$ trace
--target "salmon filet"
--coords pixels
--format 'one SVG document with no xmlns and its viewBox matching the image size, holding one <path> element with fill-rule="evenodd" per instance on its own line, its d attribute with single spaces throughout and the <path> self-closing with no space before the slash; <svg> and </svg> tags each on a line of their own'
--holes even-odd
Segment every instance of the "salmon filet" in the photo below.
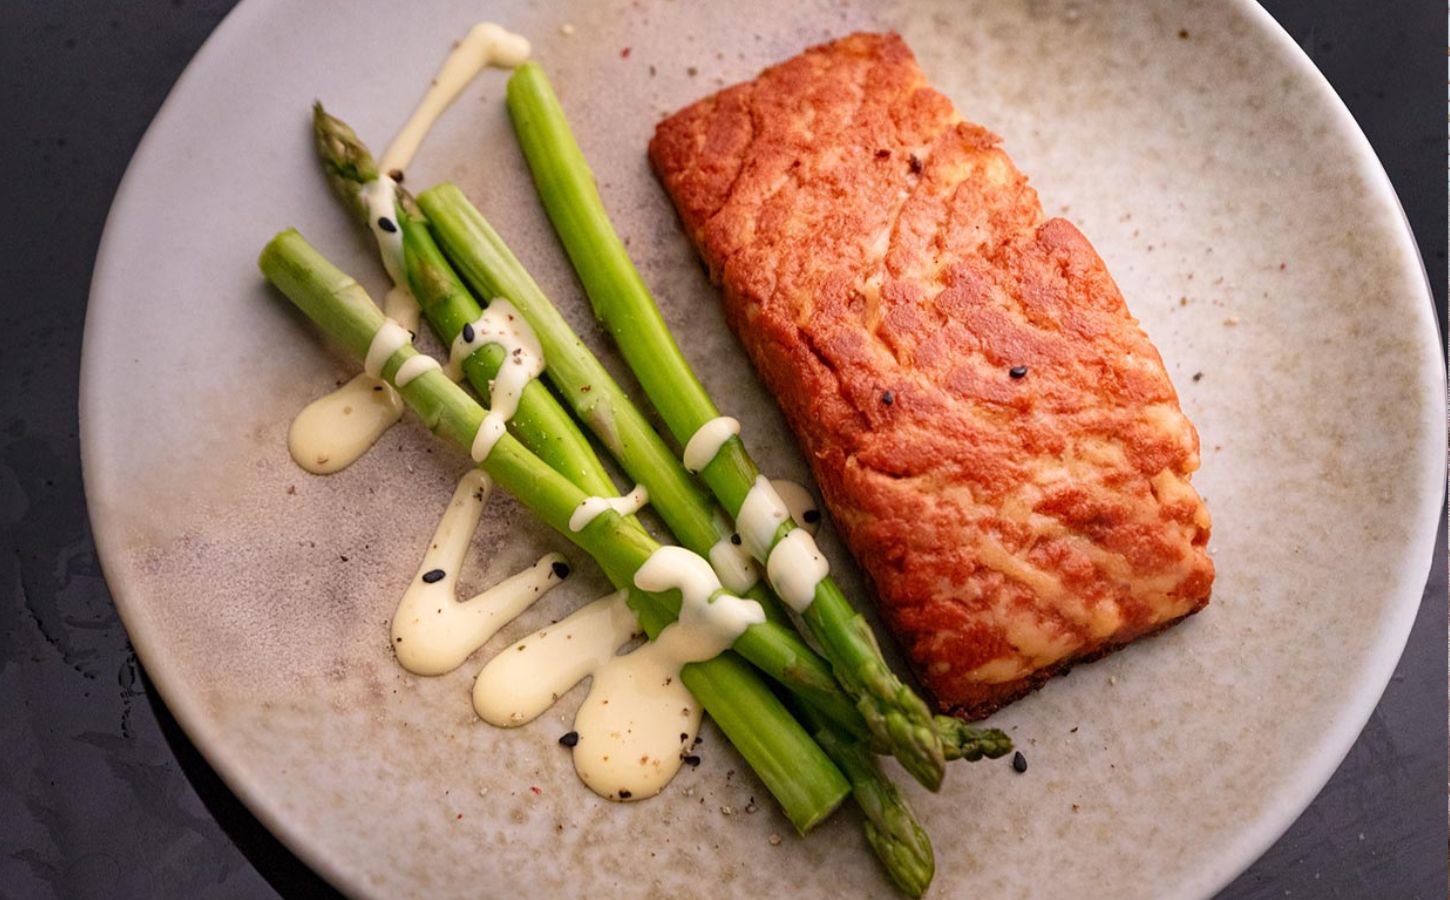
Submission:
<svg viewBox="0 0 1450 900">
<path fill-rule="evenodd" d="M 1040 686 L 1054 674 L 1172 624 L 1207 605 L 1214 573 L 1207 551 L 1210 515 L 1188 479 L 1198 465 L 1198 441 L 1160 359 L 1094 249 L 1070 222 L 1045 216 L 1035 193 L 990 132 L 961 118 L 946 97 L 929 87 L 907 45 L 895 34 L 855 34 L 815 48 L 678 112 L 659 125 L 649 149 L 652 162 L 715 281 L 723 286 L 725 314 L 803 446 L 832 518 L 866 575 L 917 676 L 943 711 L 976 719 Z"/>
</svg>

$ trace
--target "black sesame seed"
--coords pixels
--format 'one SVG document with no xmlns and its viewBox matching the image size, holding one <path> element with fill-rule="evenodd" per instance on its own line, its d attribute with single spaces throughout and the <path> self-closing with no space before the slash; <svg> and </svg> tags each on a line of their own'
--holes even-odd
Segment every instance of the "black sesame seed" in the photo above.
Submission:
<svg viewBox="0 0 1450 900">
<path fill-rule="evenodd" d="M 1024 365 L 1013 366 L 1009 371 L 1010 378 L 1019 379 L 1024 377 L 1028 372 L 1028 367 Z"/>
<path fill-rule="evenodd" d="M 881 397 L 881 402 L 886 405 L 892 405 L 894 402 L 894 393 L 891 391 L 885 391 Z"/>
<path fill-rule="evenodd" d="M 696 767 L 701 764 L 701 757 L 693 754 L 682 756 L 682 760 L 687 766 Z"/>
<path fill-rule="evenodd" d="M 1192 381 L 1196 383 L 1200 381 L 1203 377 L 1203 372 L 1196 372 L 1192 377 Z"/>
<path fill-rule="evenodd" d="M 563 735 L 558 740 L 559 744 L 566 747 L 573 747 L 577 745 L 579 741 L 579 736 L 577 731 L 570 731 Z"/>
<path fill-rule="evenodd" d="M 741 536 L 737 533 L 733 533 L 730 537 L 730 542 L 734 545 L 738 546 L 742 544 L 742 540 Z"/>
<path fill-rule="evenodd" d="M 912 174 L 920 174 L 923 169 L 923 164 L 919 157 L 912 153 L 909 157 L 909 168 Z"/>
<path fill-rule="evenodd" d="M 557 561 L 552 564 L 553 574 L 561 580 L 566 578 L 570 575 L 571 569 L 567 563 L 561 561 Z"/>
<path fill-rule="evenodd" d="M 623 800 L 628 799 L 632 797 L 632 792 L 628 790 L 622 789 L 618 793 L 619 798 Z"/>
<path fill-rule="evenodd" d="M 803 512 L 802 518 L 806 524 L 814 524 L 820 521 L 821 516 L 819 510 L 815 509 L 809 509 Z"/>
<path fill-rule="evenodd" d="M 1024 755 L 1021 751 L 1015 751 L 1012 761 L 1012 768 L 1018 773 L 1026 773 L 1028 766 L 1027 761 Z"/>
<path fill-rule="evenodd" d="M 881 159 L 889 158 L 891 154 L 891 150 L 883 148 L 884 149 L 878 149 L 875 154 L 876 158 Z"/>
<path fill-rule="evenodd" d="M 435 569 L 425 573 L 421 577 L 423 582 L 428 583 L 435 583 L 446 577 L 445 571 L 441 569 Z"/>
<path fill-rule="evenodd" d="M 471 344 L 475 339 L 475 331 L 472 324 L 465 324 L 462 329 L 462 335 L 465 342 Z"/>
<path fill-rule="evenodd" d="M 388 233 L 394 233 L 398 230 L 396 224 L 390 219 L 386 217 L 380 217 L 378 220 L 378 225 L 381 230 Z"/>
</svg>

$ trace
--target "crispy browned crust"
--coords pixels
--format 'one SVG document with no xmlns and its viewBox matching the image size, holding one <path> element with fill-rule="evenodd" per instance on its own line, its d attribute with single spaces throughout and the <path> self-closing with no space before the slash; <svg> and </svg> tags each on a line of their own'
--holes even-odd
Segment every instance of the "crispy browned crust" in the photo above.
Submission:
<svg viewBox="0 0 1450 900">
<path fill-rule="evenodd" d="M 977 718 L 1030 691 L 1061 670 L 1159 630 L 1206 605 L 1214 573 L 1208 556 L 1209 516 L 1187 478 L 1198 466 L 1198 441 L 1161 362 L 1093 248 L 1068 221 L 1045 218 L 1036 196 L 989 131 L 960 119 L 944 96 L 928 87 L 908 48 L 897 35 L 856 34 L 808 51 L 662 121 L 650 146 L 650 157 L 711 273 L 723 285 L 728 318 L 803 445 L 834 521 L 871 581 L 883 612 L 920 679 L 946 711 Z"/>
</svg>

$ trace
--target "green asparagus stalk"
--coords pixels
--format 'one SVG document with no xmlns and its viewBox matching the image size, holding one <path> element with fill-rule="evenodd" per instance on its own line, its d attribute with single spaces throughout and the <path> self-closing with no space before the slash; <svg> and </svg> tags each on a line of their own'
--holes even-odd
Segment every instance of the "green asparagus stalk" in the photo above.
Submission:
<svg viewBox="0 0 1450 900">
<path fill-rule="evenodd" d="M 683 444 L 704 424 L 720 414 L 670 334 L 650 294 L 608 218 L 593 177 L 546 76 L 535 63 L 519 66 L 508 83 L 507 105 L 544 206 L 584 286 L 594 308 L 676 440 Z M 822 579 L 803 617 L 846 691 L 855 699 L 879 746 L 894 753 L 910 773 L 931 790 L 938 789 L 943 774 L 944 750 L 928 707 L 886 664 L 867 621 L 851 607 L 833 579 Z M 731 438 L 700 475 L 731 516 L 736 515 L 760 472 L 739 438 Z M 789 519 L 778 528 L 777 542 L 797 525 Z"/>
<path fill-rule="evenodd" d="M 681 468 L 673 477 L 668 467 L 679 464 L 597 361 L 589 376 L 596 387 L 589 409 L 609 411 L 590 418 L 620 423 L 609 434 L 624 436 L 616 452 L 634 463 L 626 468 L 650 490 L 651 503 L 671 527 L 689 536 L 682 546 L 707 556 L 710 544 L 729 531 L 722 514 Z M 751 628 L 735 648 L 766 673 L 854 733 L 865 733 L 864 721 L 840 691 L 829 666 L 789 629 L 787 616 L 762 584 L 744 594 L 761 604 L 774 628 Z M 395 218 L 403 233 L 406 277 L 427 321 L 449 346 L 466 324 L 479 319 L 481 307 L 440 253 L 416 204 L 402 190 Z M 531 381 L 508 428 L 526 446 L 589 495 L 612 495 L 616 489 L 577 426 L 543 385 Z M 320 103 L 313 106 L 316 149 L 332 187 L 361 223 L 367 221 L 367 209 L 360 196 L 363 185 L 379 176 L 368 148 L 344 122 L 325 112 Z M 546 370 L 556 385 L 579 372 L 569 348 L 588 354 L 510 253 L 514 280 L 526 281 L 533 291 L 485 291 L 484 296 L 522 297 L 521 312 L 544 307 L 554 314 L 547 331 L 538 328 L 548 364 Z M 484 345 L 463 362 L 463 372 L 482 397 L 486 395 L 503 357 L 496 345 Z"/>
<path fill-rule="evenodd" d="M 696 487 L 674 455 L 602 365 L 585 346 L 490 225 L 453 184 L 444 184 L 423 192 L 417 199 L 446 255 L 477 295 L 506 297 L 525 316 L 542 345 L 547 363 L 545 375 L 582 421 L 595 433 L 631 476 L 647 487 L 652 505 L 685 548 L 705 556 L 714 542 L 731 532 L 723 514 Z M 781 683 L 851 733 L 866 733 L 866 724 L 858 709 L 841 691 L 830 666 L 802 641 L 773 640 L 763 647 L 755 626 L 738 640 L 736 650 L 766 671 L 786 673 Z M 787 621 L 777 601 L 764 584 L 758 584 L 742 595 L 761 603 L 774 625 Z"/>
<path fill-rule="evenodd" d="M 795 827 L 803 833 L 830 815 L 850 789 L 840 772 L 780 702 L 737 656 L 728 652 L 709 661 L 687 665 L 680 676 L 775 797 Z M 658 546 L 636 523 L 609 510 L 578 533 L 571 531 L 567 521 L 587 495 L 506 433 L 482 464 L 485 471 L 544 521 L 593 556 L 616 586 L 633 586 L 633 574 Z M 294 229 L 278 234 L 263 250 L 258 264 L 267 278 L 313 321 L 344 346 L 354 358 L 362 359 L 385 318 L 357 282 L 333 266 Z M 385 363 L 382 374 L 431 430 L 467 451 L 484 417 L 484 409 L 440 371 L 427 372 L 399 388 L 395 373 L 418 351 L 406 344 Z M 660 595 L 632 589 L 630 598 L 648 635 L 652 638 L 677 616 L 680 602 L 677 590 Z"/>
<path fill-rule="evenodd" d="M 636 408 L 565 321 L 490 224 L 454 185 L 443 184 L 423 192 L 416 201 L 428 213 L 430 230 L 476 291 L 487 296 L 505 296 L 524 313 L 543 344 L 550 365 L 546 372 L 583 421 L 594 423 L 630 423 L 641 420 Z M 736 648 L 851 736 L 869 733 L 857 708 L 841 693 L 825 662 L 802 645 L 780 649 L 798 654 L 795 662 L 783 656 L 768 664 L 766 649 L 749 653 L 750 635 Z M 679 462 L 646 424 L 623 429 L 639 439 L 616 443 L 629 472 L 644 475 L 668 467 L 683 472 Z M 973 729 L 950 717 L 938 716 L 936 720 L 946 759 L 978 759 L 982 754 L 972 749 L 972 741 L 987 741 L 1011 749 L 1010 740 L 998 730 Z M 447 291 L 466 294 L 466 289 L 440 273 L 451 272 L 446 262 L 428 256 L 438 275 L 422 279 L 409 275 L 421 296 L 430 293 L 421 283 L 448 284 Z M 762 603 L 767 610 L 778 609 L 778 601 L 760 584 L 746 595 Z M 669 514 L 679 501 L 652 496 L 651 504 L 677 522 L 678 514 Z M 622 429 L 616 426 L 595 431 L 604 440 L 618 437 Z M 403 215 L 405 235 L 411 248 L 413 235 L 411 216 Z M 589 391 L 569 391 L 568 384 L 589 385 Z M 709 549 L 698 543 L 684 545 L 698 553 Z M 649 452 L 635 452 L 636 448 L 648 448 Z"/>
</svg>

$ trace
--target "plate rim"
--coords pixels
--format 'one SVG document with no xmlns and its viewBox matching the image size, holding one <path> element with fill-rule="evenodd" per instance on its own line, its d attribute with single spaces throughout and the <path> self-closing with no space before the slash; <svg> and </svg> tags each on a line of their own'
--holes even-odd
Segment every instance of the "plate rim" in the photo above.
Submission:
<svg viewBox="0 0 1450 900">
<path fill-rule="evenodd" d="M 131 645 L 154 689 L 185 735 L 224 784 L 268 831 L 323 880 L 347 896 L 364 896 L 364 886 L 357 877 L 310 840 L 303 829 L 290 822 L 279 807 L 264 796 L 262 783 L 252 784 L 223 741 L 216 740 L 196 695 L 184 689 L 184 680 L 175 673 L 163 648 L 153 643 L 143 628 L 136 627 L 141 612 L 126 600 L 127 593 L 109 573 L 121 567 L 110 563 L 112 543 L 98 520 L 97 504 L 91 500 L 91 486 L 97 481 L 93 467 L 101 449 L 94 446 L 94 431 L 87 426 L 87 410 L 98 401 L 104 377 L 92 362 L 95 343 L 90 340 L 112 250 L 114 229 L 137 190 L 133 176 L 139 162 L 176 111 L 176 98 L 245 23 L 278 5 L 277 0 L 241 0 L 221 18 L 186 64 L 143 132 L 118 184 L 106 216 L 92 269 L 83 329 L 78 386 L 78 435 L 87 517 L 103 578 Z"/>
<path fill-rule="evenodd" d="M 1368 674 L 1340 708 L 1326 738 L 1308 755 L 1297 776 L 1283 782 L 1293 799 L 1264 814 L 1229 844 L 1241 853 L 1241 861 L 1220 867 L 1219 878 L 1208 877 L 1203 896 L 1213 897 L 1256 863 L 1292 826 L 1312 804 L 1347 757 L 1379 704 L 1403 655 L 1433 567 L 1442 507 L 1448 492 L 1444 475 L 1450 451 L 1443 430 L 1434 450 L 1426 448 L 1426 473 L 1434 485 L 1422 496 L 1435 498 L 1421 503 L 1420 518 L 1407 545 L 1407 557 L 1422 560 L 1414 569 L 1421 574 L 1414 592 L 1394 599 L 1387 607 L 1382 639 L 1383 648 L 1367 663 Z M 1443 342 L 1431 284 L 1412 225 L 1378 154 L 1341 96 L 1303 48 L 1257 0 L 1236 0 L 1236 5 L 1285 51 L 1285 59 L 1325 102 L 1373 183 L 1373 193 L 1392 207 L 1398 226 L 1395 236 L 1416 269 L 1419 300 L 1414 306 L 1420 327 L 1415 331 L 1421 340 L 1434 340 L 1429 358 L 1443 360 Z M 1450 429 L 1446 368 L 1435 365 L 1427 380 L 1439 399 L 1441 425 Z M 1421 552 L 1412 552 L 1418 539 Z"/>
<path fill-rule="evenodd" d="M 94 363 L 93 324 L 106 292 L 115 235 L 138 190 L 132 174 L 176 112 L 176 98 L 251 22 L 281 6 L 276 0 L 242 0 L 225 15 L 192 56 L 146 127 L 112 198 L 92 268 L 83 333 L 79 377 L 78 434 L 88 521 L 106 586 L 134 650 L 162 701 L 208 764 L 261 824 L 318 875 L 348 896 L 367 896 L 368 890 L 361 877 L 327 852 L 265 795 L 263 780 L 249 780 L 225 741 L 219 739 L 198 699 L 168 662 L 168 654 L 140 626 L 141 606 L 130 603 L 123 581 L 109 576 L 120 569 L 118 550 L 99 520 L 98 505 L 90 499 L 102 451 L 86 411 L 99 402 L 105 379 Z M 1367 674 L 1335 713 L 1334 721 L 1294 775 L 1280 783 L 1290 800 L 1260 815 L 1180 889 L 1211 898 L 1254 864 L 1300 818 L 1342 764 L 1374 712 L 1404 652 L 1434 561 L 1440 513 L 1446 494 L 1447 443 L 1443 433 L 1435 448 L 1423 448 L 1427 491 L 1406 548 L 1406 563 L 1422 574 L 1417 588 L 1388 602 L 1378 649 L 1366 664 Z M 1418 271 L 1417 334 L 1422 341 L 1434 341 L 1429 357 L 1442 359 L 1443 342 L 1429 277 L 1410 222 L 1379 157 L 1342 98 L 1304 50 L 1268 11 L 1253 0 L 1233 0 L 1233 5 L 1284 52 L 1284 59 L 1338 121 L 1335 137 L 1348 143 L 1377 200 L 1391 204 L 1399 219 L 1393 235 Z M 1418 387 L 1435 389 L 1445 424 L 1446 370 L 1436 365 Z"/>
</svg>

